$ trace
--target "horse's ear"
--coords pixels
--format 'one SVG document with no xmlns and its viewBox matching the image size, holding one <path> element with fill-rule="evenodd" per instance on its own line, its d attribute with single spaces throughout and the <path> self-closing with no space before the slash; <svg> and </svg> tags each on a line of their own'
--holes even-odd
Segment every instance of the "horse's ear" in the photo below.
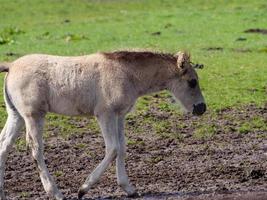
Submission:
<svg viewBox="0 0 267 200">
<path fill-rule="evenodd" d="M 176 60 L 177 58 L 177 64 L 179 70 L 180 68 L 180 70 L 185 68 L 185 64 L 190 62 L 190 54 L 186 52 L 179 52 L 175 54 Z"/>
</svg>

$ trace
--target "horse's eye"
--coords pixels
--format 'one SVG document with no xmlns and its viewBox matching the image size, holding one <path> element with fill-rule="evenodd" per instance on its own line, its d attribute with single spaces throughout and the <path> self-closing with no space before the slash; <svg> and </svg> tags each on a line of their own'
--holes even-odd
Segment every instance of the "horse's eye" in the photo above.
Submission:
<svg viewBox="0 0 267 200">
<path fill-rule="evenodd" d="M 188 81 L 188 84 L 190 88 L 195 88 L 197 85 L 197 80 L 196 79 L 192 79 Z"/>
</svg>

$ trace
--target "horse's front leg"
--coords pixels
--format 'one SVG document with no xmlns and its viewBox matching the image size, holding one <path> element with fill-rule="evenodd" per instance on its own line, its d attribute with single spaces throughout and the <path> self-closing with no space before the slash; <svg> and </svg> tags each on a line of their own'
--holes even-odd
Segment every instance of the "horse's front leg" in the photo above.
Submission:
<svg viewBox="0 0 267 200">
<path fill-rule="evenodd" d="M 106 147 L 105 157 L 104 158 L 101 162 L 89 176 L 79 190 L 78 194 L 78 198 L 81 199 L 99 180 L 101 176 L 108 167 L 109 166 L 111 162 L 115 160 L 117 156 L 119 147 L 119 143 L 117 127 L 117 122 L 118 118 L 114 112 L 105 112 L 100 114 L 97 118 L 103 135 Z"/>
<path fill-rule="evenodd" d="M 137 194 L 135 188 L 130 184 L 128 176 L 126 170 L 125 166 L 125 162 L 126 148 L 125 143 L 124 124 L 124 117 L 118 117 L 118 127 L 119 143 L 118 154 L 116 159 L 116 163 L 117 179 L 118 185 L 120 185 L 125 192 L 130 196 L 136 195 Z"/>
</svg>

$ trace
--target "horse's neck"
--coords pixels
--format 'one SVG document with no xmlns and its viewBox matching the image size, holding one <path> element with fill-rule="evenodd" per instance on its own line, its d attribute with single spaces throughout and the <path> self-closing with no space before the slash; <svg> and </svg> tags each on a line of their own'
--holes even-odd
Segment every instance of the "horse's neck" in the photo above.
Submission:
<svg viewBox="0 0 267 200">
<path fill-rule="evenodd" d="M 136 74 L 140 76 L 137 76 L 136 87 L 137 92 L 138 96 L 142 96 L 148 94 L 161 91 L 162 90 L 167 89 L 168 82 L 169 78 L 168 73 L 167 71 L 159 67 L 155 67 L 151 66 L 152 69 L 139 70 Z"/>
</svg>

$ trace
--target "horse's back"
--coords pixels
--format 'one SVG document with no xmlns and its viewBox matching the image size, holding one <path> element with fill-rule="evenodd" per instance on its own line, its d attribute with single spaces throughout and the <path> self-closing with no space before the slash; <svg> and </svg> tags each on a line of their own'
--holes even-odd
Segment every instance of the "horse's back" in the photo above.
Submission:
<svg viewBox="0 0 267 200">
<path fill-rule="evenodd" d="M 28 107 L 30 108 L 25 110 L 41 110 L 47 112 L 52 112 L 69 115 L 74 115 L 91 114 L 96 97 L 100 74 L 98 67 L 101 60 L 100 56 L 96 54 L 86 56 L 70 57 L 55 56 L 40 54 L 32 54 L 20 58 L 13 62 L 8 74 L 6 84 L 10 94 L 18 107 Z"/>
<path fill-rule="evenodd" d="M 29 107 L 28 110 L 40 110 L 46 112 L 53 112 L 66 115 L 89 115 L 93 114 L 97 106 L 98 110 L 108 106 L 113 106 L 123 105 L 131 100 L 126 94 L 131 93 L 129 85 L 130 84 L 124 67 L 118 62 L 107 59 L 103 54 L 99 53 L 85 56 L 71 57 L 55 56 L 40 54 L 35 54 L 24 56 L 13 62 L 9 72 L 7 82 L 8 90 L 12 91 L 12 98 L 19 107 Z"/>
</svg>

